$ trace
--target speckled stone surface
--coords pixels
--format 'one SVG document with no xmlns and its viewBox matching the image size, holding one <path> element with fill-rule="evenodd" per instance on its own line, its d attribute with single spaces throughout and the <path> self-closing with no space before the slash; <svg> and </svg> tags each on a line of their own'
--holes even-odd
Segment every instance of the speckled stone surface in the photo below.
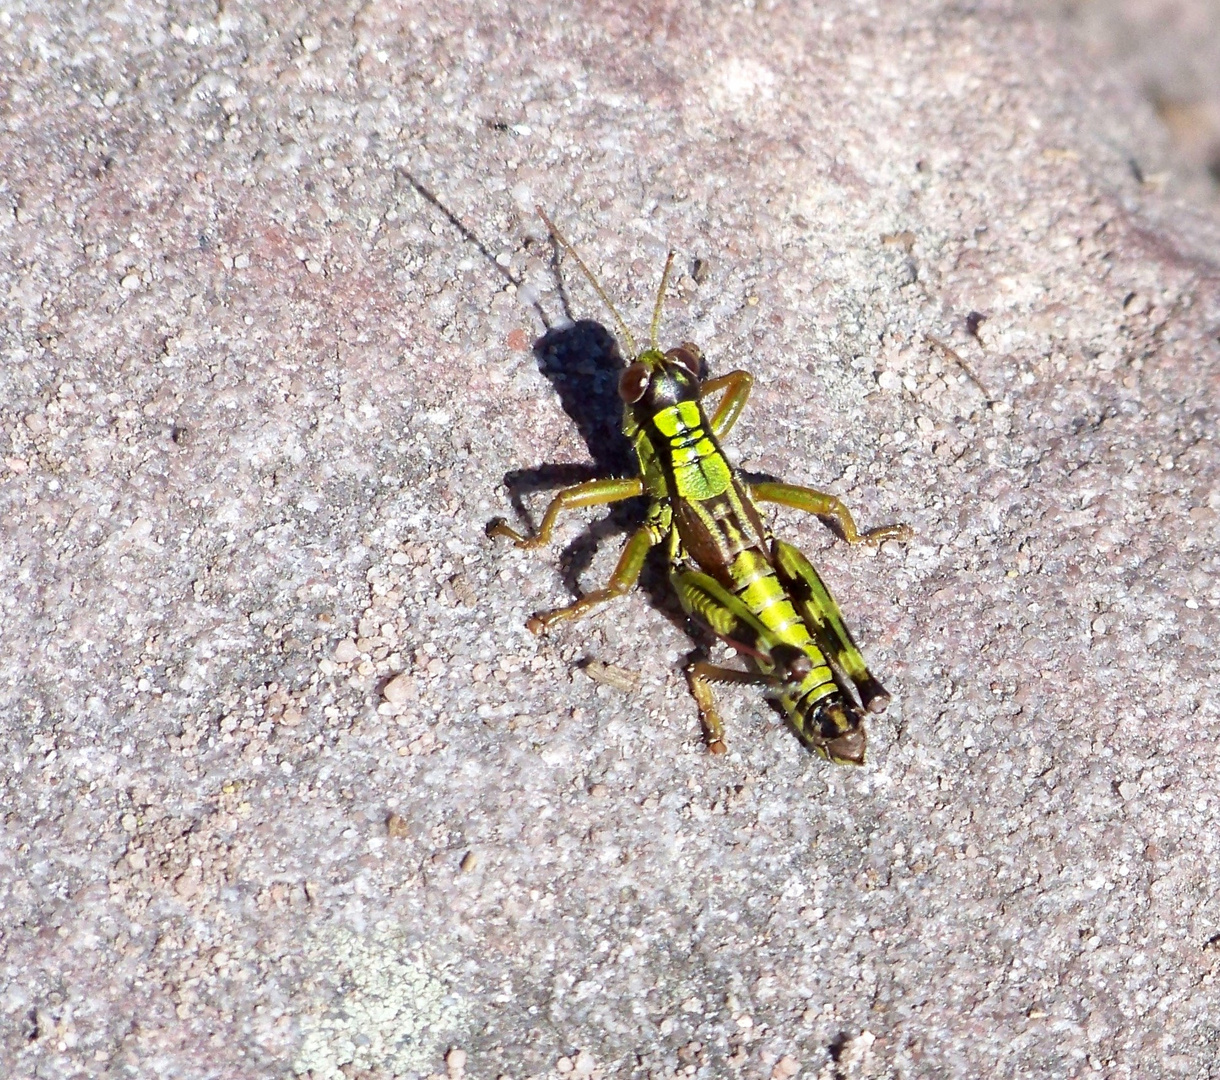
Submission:
<svg viewBox="0 0 1220 1080">
<path fill-rule="evenodd" d="M 1044 14 L 1061 21 L 1094 63 L 1110 70 L 1145 99 L 1163 122 L 1174 151 L 1172 182 L 1177 191 L 1214 210 L 1220 210 L 1220 6 L 1208 0 L 1037 0 Z"/>
<path fill-rule="evenodd" d="M 1217 587 L 1220 230 L 1214 217 L 1175 202 L 1168 142 L 1135 93 L 1087 68 L 1072 42 L 1005 2 L 817 4 L 428 5 L 0 6 L 0 462 L 2 822 L 0 886 L 0 1073 L 16 1077 L 835 1077 L 1220 1076 Z M 483 537 L 491 516 L 540 516 L 549 486 L 621 466 L 604 311 L 569 262 L 557 273 L 533 204 L 549 207 L 642 335 L 667 247 L 680 253 L 663 339 L 699 341 L 714 373 L 747 366 L 759 384 L 728 445 L 744 468 L 836 491 L 864 524 L 910 521 L 913 543 L 850 551 L 814 520 L 781 511 L 775 527 L 815 559 L 895 703 L 871 724 L 871 763 L 849 771 L 807 755 L 752 688 L 723 692 L 730 753 L 707 756 L 680 667 L 692 644 L 659 575 L 598 614 L 537 640 L 523 621 L 610 574 L 629 515 L 574 514 L 548 550 L 524 553 Z"/>
</svg>

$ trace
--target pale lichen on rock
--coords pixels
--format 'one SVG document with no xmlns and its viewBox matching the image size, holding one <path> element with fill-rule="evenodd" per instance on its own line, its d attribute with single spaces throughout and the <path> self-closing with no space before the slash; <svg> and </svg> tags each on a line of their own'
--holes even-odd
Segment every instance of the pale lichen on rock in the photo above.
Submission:
<svg viewBox="0 0 1220 1080">
<path fill-rule="evenodd" d="M 422 960 L 411 957 L 408 941 L 399 932 L 375 930 L 362 934 L 344 926 L 323 930 L 310 939 L 306 955 L 321 968 L 336 973 L 343 989 L 339 1000 L 326 1008 L 299 1017 L 301 1043 L 292 1067 L 298 1075 L 310 1074 L 313 1080 L 346 1080 L 345 1067 L 401 1074 L 426 1068 L 437 1056 L 447 1034 L 459 1028 L 468 1011 L 465 1001 L 434 974 Z"/>
</svg>

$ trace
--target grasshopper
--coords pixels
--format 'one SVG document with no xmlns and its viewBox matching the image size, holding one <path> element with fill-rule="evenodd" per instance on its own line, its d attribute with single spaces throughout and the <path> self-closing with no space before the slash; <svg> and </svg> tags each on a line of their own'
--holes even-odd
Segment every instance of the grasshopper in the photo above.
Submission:
<svg viewBox="0 0 1220 1080">
<path fill-rule="evenodd" d="M 686 613 L 752 661 L 754 670 L 738 670 L 697 658 L 685 671 L 711 753 L 726 752 L 725 734 L 712 691 L 713 683 L 752 683 L 766 686 L 803 744 L 834 763 L 863 765 L 866 748 L 864 712 L 882 713 L 891 697 L 869 670 L 832 597 L 813 566 L 799 550 L 771 533 L 756 504 L 779 503 L 831 520 L 849 544 L 909 539 L 912 531 L 906 525 L 888 525 L 860 532 L 846 506 L 837 497 L 806 487 L 778 482 L 746 483 L 726 458 L 719 443 L 738 420 L 752 389 L 753 377 L 743 369 L 705 380 L 703 354 L 689 341 L 662 352 L 657 335 L 674 255 L 666 259 L 653 311 L 649 347 L 640 352 L 628 327 L 589 268 L 541 208 L 537 210 L 557 244 L 574 259 L 612 315 L 633 359 L 622 373 L 617 388 L 624 407 L 623 429 L 638 458 L 639 476 L 593 480 L 566 488 L 554 495 L 534 536 L 521 536 L 500 518 L 488 523 L 488 536 L 504 536 L 525 550 L 548 544 L 559 516 L 566 511 L 644 496 L 650 500 L 643 524 L 631 535 L 607 584 L 567 606 L 531 616 L 526 626 L 537 635 L 631 590 L 638 581 L 649 549 L 667 543 L 670 581 Z M 722 393 L 709 419 L 704 402 Z"/>
</svg>

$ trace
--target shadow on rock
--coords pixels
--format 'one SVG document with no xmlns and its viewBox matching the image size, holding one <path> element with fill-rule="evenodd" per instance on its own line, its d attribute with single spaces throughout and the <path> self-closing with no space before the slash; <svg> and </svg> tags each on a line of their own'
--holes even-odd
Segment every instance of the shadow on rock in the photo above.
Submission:
<svg viewBox="0 0 1220 1080">
<path fill-rule="evenodd" d="M 592 464 L 547 464 L 508 473 L 504 479 L 515 512 L 533 533 L 536 523 L 523 501 L 530 495 L 601 478 L 633 476 L 639 472 L 633 449 L 622 431 L 622 402 L 617 393 L 618 379 L 626 365 L 615 337 L 601 324 L 593 320 L 582 320 L 564 327 L 551 329 L 535 342 L 533 350 L 539 369 L 555 389 L 563 409 L 585 442 Z M 638 497 L 610 507 L 606 516 L 589 524 L 562 552 L 559 561 L 566 585 L 575 596 L 582 593 L 580 582 L 603 539 L 634 530 L 642 521 L 646 501 Z M 640 583 L 658 608 L 668 608 L 664 554 L 659 547 L 650 552 Z"/>
</svg>

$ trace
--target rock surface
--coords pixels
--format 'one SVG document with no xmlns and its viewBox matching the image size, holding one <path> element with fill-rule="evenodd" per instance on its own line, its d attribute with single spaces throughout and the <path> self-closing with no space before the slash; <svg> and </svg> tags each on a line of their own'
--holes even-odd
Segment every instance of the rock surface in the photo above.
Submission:
<svg viewBox="0 0 1220 1080">
<path fill-rule="evenodd" d="M 1216 1060 L 1220 913 L 1217 585 L 1220 228 L 1160 183 L 1169 145 L 1134 93 L 1086 68 L 1069 39 L 1005 3 L 681 5 L 435 5 L 9 6 L 0 12 L 3 504 L 3 853 L 0 1071 L 12 1076 L 840 1076 L 1206 1076 Z M 692 645 L 659 576 L 599 613 L 537 640 L 523 621 L 608 577 L 630 515 L 574 515 L 541 553 L 485 540 L 488 518 L 513 514 L 508 475 L 536 523 L 550 486 L 622 466 L 606 314 L 569 259 L 557 274 L 534 203 L 552 211 L 641 337 L 666 249 L 680 252 L 663 340 L 698 340 L 715 374 L 746 366 L 759 382 L 728 446 L 744 468 L 836 491 L 864 524 L 909 520 L 913 543 L 850 551 L 812 520 L 782 511 L 776 527 L 817 561 L 895 703 L 871 724 L 871 763 L 838 769 L 804 753 L 753 689 L 723 692 L 730 753 L 707 756 L 680 668 Z"/>
</svg>

